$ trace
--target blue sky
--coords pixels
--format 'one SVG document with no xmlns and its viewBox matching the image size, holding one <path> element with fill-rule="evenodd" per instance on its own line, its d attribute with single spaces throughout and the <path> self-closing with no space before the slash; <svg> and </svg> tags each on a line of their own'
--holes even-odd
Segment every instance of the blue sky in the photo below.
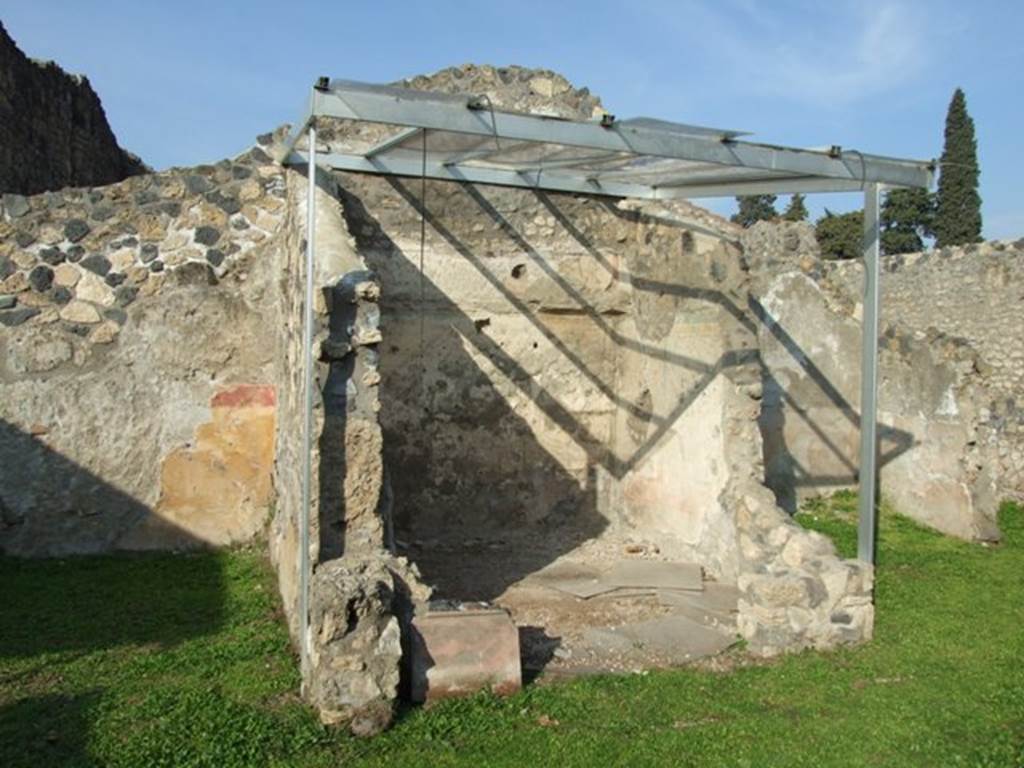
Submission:
<svg viewBox="0 0 1024 768">
<path fill-rule="evenodd" d="M 380 82 L 467 62 L 552 68 L 601 96 L 606 107 L 621 118 L 640 115 L 752 131 L 756 140 L 801 146 L 840 145 L 880 154 L 928 158 L 941 154 L 943 118 L 954 87 L 964 87 L 978 135 L 985 236 L 1002 238 L 1024 236 L 1021 151 L 1024 120 L 1024 3 L 877 0 L 873 2 L 719 0 L 715 2 L 620 0 L 484 2 L 305 2 L 5 0 L 0 19 L 28 56 L 54 59 L 67 69 L 87 74 L 101 97 L 119 141 L 156 168 L 212 161 L 238 152 L 258 133 L 296 118 L 311 81 L 320 74 Z M 812 213 L 858 207 L 857 196 L 841 195 L 813 198 Z M 732 203 L 720 200 L 711 207 L 727 213 Z"/>
</svg>

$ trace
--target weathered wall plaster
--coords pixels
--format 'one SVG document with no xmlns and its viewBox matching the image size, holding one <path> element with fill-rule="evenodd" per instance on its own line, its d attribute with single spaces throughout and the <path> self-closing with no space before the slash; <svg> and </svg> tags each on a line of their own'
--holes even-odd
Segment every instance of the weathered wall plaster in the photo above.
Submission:
<svg viewBox="0 0 1024 768">
<path fill-rule="evenodd" d="M 95 552 L 118 548 L 170 548 L 247 541 L 263 529 L 272 499 L 270 480 L 277 390 L 274 347 L 261 342 L 278 318 L 275 288 L 285 173 L 260 148 L 218 165 L 137 177 L 104 188 L 64 190 L 37 195 L 0 215 L 0 349 L 0 414 L 6 435 L 0 442 L 0 493 L 5 511 L 0 546 L 6 553 L 40 555 Z"/>
<path fill-rule="evenodd" d="M 610 209 L 602 202 L 494 189 L 469 189 L 442 183 L 427 184 L 428 230 L 419 272 L 419 201 L 402 181 L 346 176 L 345 214 L 363 257 L 382 277 L 381 417 L 394 490 L 398 538 L 475 537 L 526 547 L 536 532 L 565 537 L 567 547 L 599 535 L 632 532 L 656 538 L 663 552 L 698 558 L 723 578 L 736 578 L 732 547 L 712 548 L 705 532 L 724 514 L 716 500 L 728 474 L 721 457 L 721 397 L 714 382 L 736 353 L 728 327 L 738 322 L 722 305 L 742 307 L 738 254 L 718 240 L 628 209 Z M 719 283 L 711 276 L 713 262 L 721 268 Z M 677 288 L 685 295 L 655 295 Z"/>
<path fill-rule="evenodd" d="M 871 569 L 837 559 L 829 541 L 793 525 L 764 487 L 757 420 L 761 392 L 756 319 L 748 308 L 747 275 L 730 226 L 687 205 L 642 209 L 601 200 L 452 184 L 338 174 L 345 222 L 361 258 L 381 277 L 381 421 L 399 545 L 457 539 L 489 542 L 517 552 L 556 542 L 564 552 L 592 539 L 626 534 L 655 542 L 664 555 L 697 560 L 719 579 L 738 580 L 743 592 L 741 630 L 760 653 L 864 639 L 872 630 Z M 498 107 L 538 109 L 536 89 L 502 85 L 530 80 L 487 69 L 435 76 L 440 87 L 487 93 Z M 320 140 L 372 143 L 383 137 L 379 130 L 320 125 Z M 423 78 L 414 84 L 434 89 L 434 78 Z M 524 557 L 529 569 L 544 564 Z"/>
<path fill-rule="evenodd" d="M 881 490 L 903 512 L 944 532 L 967 538 L 996 538 L 995 513 L 1001 497 L 1021 497 L 1023 461 L 1019 379 L 1012 374 L 1024 360 L 1024 328 L 1014 312 L 1016 294 L 1024 282 L 1024 260 L 1014 246 L 999 243 L 883 258 L 880 367 Z M 752 307 L 759 318 L 765 392 L 761 421 L 765 444 L 768 483 L 789 509 L 804 497 L 855 485 L 859 451 L 860 317 L 861 264 L 822 261 L 808 225 L 760 224 L 744 233 L 744 244 L 754 279 Z"/>
</svg>

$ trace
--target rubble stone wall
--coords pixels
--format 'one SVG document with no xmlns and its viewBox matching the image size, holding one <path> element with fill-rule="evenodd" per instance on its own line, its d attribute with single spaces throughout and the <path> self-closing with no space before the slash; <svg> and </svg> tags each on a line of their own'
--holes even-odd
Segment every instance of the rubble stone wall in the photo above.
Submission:
<svg viewBox="0 0 1024 768">
<path fill-rule="evenodd" d="M 274 346 L 262 343 L 278 319 L 277 271 L 281 258 L 281 224 L 285 207 L 285 172 L 259 147 L 213 166 L 138 176 L 107 187 L 69 189 L 23 198 L 6 196 L 0 214 L 0 481 L 0 548 L 11 554 L 48 555 L 127 549 L 220 545 L 249 540 L 263 530 L 273 498 L 271 475 L 274 458 L 278 387 Z"/>
<path fill-rule="evenodd" d="M 27 195 L 65 187 L 109 184 L 147 171 L 138 157 L 121 149 L 108 123 L 100 101 L 86 77 L 65 73 L 56 63 L 31 60 L 20 51 L 0 23 L 0 193 Z"/>
<path fill-rule="evenodd" d="M 1024 255 L 1019 244 L 987 243 L 971 246 L 883 258 L 881 283 L 880 398 L 882 491 L 903 512 L 945 532 L 967 538 L 996 538 L 995 514 L 1000 499 L 1024 495 L 1024 393 L 1020 384 L 1024 363 L 1024 326 L 1018 314 L 1024 283 Z M 755 311 L 761 319 L 760 333 L 766 397 L 761 417 L 768 482 L 785 505 L 793 509 L 800 498 L 855 485 L 858 458 L 862 267 L 860 262 L 822 261 L 810 226 L 797 224 L 758 224 L 743 235 L 745 252 L 751 268 Z"/>
<path fill-rule="evenodd" d="M 311 464 L 310 561 L 316 567 L 345 555 L 383 554 L 383 516 L 380 509 L 384 478 L 377 392 L 378 285 L 356 253 L 340 212 L 337 187 L 328 175 L 321 174 L 314 203 L 317 207 L 315 295 L 314 300 L 314 397 Z M 305 282 L 307 179 L 298 171 L 289 171 L 288 217 L 283 226 L 285 244 L 279 292 L 283 313 L 275 333 L 278 356 L 275 375 L 281 387 L 274 482 L 277 504 L 270 529 L 269 544 L 293 637 L 298 631 L 298 547 L 303 475 L 304 367 L 302 312 Z"/>
<path fill-rule="evenodd" d="M 585 197 L 348 174 L 319 174 L 311 202 L 302 173 L 272 163 L 267 147 L 215 165 L 136 177 L 108 187 L 5 198 L 0 217 L 0 412 L 5 432 L 0 445 L 1 547 L 13 554 L 54 554 L 248 541 L 266 527 L 292 637 L 298 630 L 298 543 L 302 478 L 303 390 L 302 306 L 307 206 L 317 207 L 313 485 L 311 531 L 311 638 L 304 688 L 327 722 L 351 721 L 369 733 L 389 720 L 400 655 L 397 627 L 428 594 L 414 566 L 386 550 L 399 535 L 487 539 L 527 553 L 540 541 L 563 551 L 603 536 L 642 539 L 664 556 L 700 562 L 712 577 L 740 584 L 740 630 L 759 654 L 859 641 L 872 634 L 871 568 L 839 559 L 828 540 L 794 525 L 765 486 L 758 418 L 764 392 L 749 277 L 731 225 L 691 206 L 646 207 Z M 601 112 L 597 100 L 548 71 L 465 67 L 414 83 L 489 95 L 497 105 L 586 118 Z M 377 142 L 381 130 L 362 128 L 346 137 Z M 348 129 L 317 126 L 327 145 Z"/>
<path fill-rule="evenodd" d="M 691 206 L 643 207 L 597 199 L 440 182 L 337 174 L 345 223 L 359 254 L 380 281 L 380 415 L 397 542 L 406 551 L 454 539 L 520 551 L 555 545 L 564 553 L 595 538 L 643 539 L 664 555 L 701 562 L 712 577 L 739 582 L 743 593 L 741 627 L 754 650 L 764 654 L 869 638 L 873 620 L 870 568 L 838 559 L 830 542 L 793 524 L 764 486 L 758 420 L 762 388 L 757 350 L 757 324 L 748 307 L 747 275 L 732 226 Z M 580 116 L 569 103 L 580 94 L 558 78 L 470 67 L 457 76 L 449 70 L 411 84 L 488 94 L 496 106 Z M 388 134 L 372 128 L 320 125 L 323 146 L 375 143 Z"/>
</svg>

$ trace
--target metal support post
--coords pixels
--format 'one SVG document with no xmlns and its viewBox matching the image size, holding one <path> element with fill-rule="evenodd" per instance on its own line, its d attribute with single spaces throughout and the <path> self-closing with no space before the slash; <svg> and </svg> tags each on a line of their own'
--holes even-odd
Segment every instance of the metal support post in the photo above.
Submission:
<svg viewBox="0 0 1024 768">
<path fill-rule="evenodd" d="M 316 125 L 311 121 L 308 131 L 308 175 L 303 332 L 304 380 L 303 468 L 301 508 L 299 516 L 299 545 L 300 549 L 298 561 L 299 575 L 300 651 L 303 674 L 308 672 L 309 655 L 310 527 L 311 499 L 312 422 L 314 394 L 313 355 L 312 357 L 316 214 Z"/>
<path fill-rule="evenodd" d="M 858 558 L 866 563 L 875 564 L 876 517 L 878 494 L 877 463 L 878 448 L 877 428 L 879 302 L 880 295 L 879 278 L 880 231 L 879 218 L 881 184 L 874 183 L 867 186 L 864 199 L 864 236 L 863 245 L 864 267 L 864 286 L 862 322 L 861 397 L 859 500 Z"/>
</svg>

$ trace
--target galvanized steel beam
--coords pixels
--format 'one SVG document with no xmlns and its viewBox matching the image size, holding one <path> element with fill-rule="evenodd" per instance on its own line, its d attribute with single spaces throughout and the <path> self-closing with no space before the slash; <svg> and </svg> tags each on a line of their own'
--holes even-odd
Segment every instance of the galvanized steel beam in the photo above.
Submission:
<svg viewBox="0 0 1024 768">
<path fill-rule="evenodd" d="M 311 122 L 308 128 L 309 141 L 305 265 L 305 287 L 303 307 L 303 340 L 304 386 L 302 474 L 301 502 L 298 537 L 300 550 L 298 559 L 299 579 L 299 618 L 300 636 L 299 640 L 302 669 L 304 680 L 309 669 L 310 585 L 310 531 L 312 472 L 313 388 L 314 384 L 312 347 L 313 343 L 313 308 L 315 265 L 316 205 L 316 124 Z"/>
<path fill-rule="evenodd" d="M 466 99 L 355 83 L 340 83 L 317 95 L 314 113 L 335 118 L 400 125 L 515 140 L 521 140 L 705 162 L 723 165 L 779 171 L 801 176 L 814 176 L 915 187 L 928 187 L 933 173 L 927 163 L 868 155 L 853 151 L 828 152 L 794 149 L 684 133 L 647 124 L 635 125 L 613 122 L 609 126 L 542 116 L 517 114 L 468 107 Z"/>
<path fill-rule="evenodd" d="M 747 181 L 724 182 L 713 184 L 684 184 L 668 187 L 659 185 L 652 188 L 654 193 L 651 197 L 661 200 L 686 198 L 726 197 L 763 194 L 828 193 L 861 191 L 866 187 L 860 181 L 810 177 L 782 177 L 771 180 L 764 179 Z"/>
<path fill-rule="evenodd" d="M 880 246 L 879 212 L 880 208 L 880 185 L 874 183 L 865 191 L 863 240 L 864 274 L 862 324 L 862 349 L 861 372 L 859 498 L 858 558 L 872 565 L 875 561 L 876 521 L 878 492 L 877 475 L 878 442 L 877 437 L 878 343 L 879 324 L 880 272 L 879 264 Z"/>
<path fill-rule="evenodd" d="M 320 162 L 333 169 L 340 170 L 413 177 L 417 178 L 422 175 L 434 179 L 565 192 L 652 199 L 654 195 L 649 187 L 641 185 L 616 183 L 602 184 L 580 176 L 533 170 L 518 171 L 465 165 L 450 165 L 428 158 L 425 169 L 421 159 L 403 158 L 383 155 L 367 158 L 362 155 L 339 153 L 320 154 Z M 306 161 L 304 153 L 294 152 L 285 160 L 285 164 L 297 164 Z"/>
<path fill-rule="evenodd" d="M 413 137 L 421 133 L 423 129 L 419 128 L 408 128 L 375 145 L 363 153 L 365 157 L 373 157 L 396 147 Z"/>
<path fill-rule="evenodd" d="M 425 171 L 426 178 L 502 186 L 639 199 L 664 200 L 774 193 L 813 192 L 818 193 L 859 191 L 864 188 L 860 182 L 834 179 L 781 178 L 777 180 L 695 185 L 665 188 L 618 181 L 606 181 L 598 175 L 571 172 L 569 168 L 539 168 L 533 165 L 520 169 L 455 164 L 431 159 L 428 153 Z M 344 153 L 320 153 L 321 164 L 332 169 L 419 178 L 424 172 L 422 159 L 395 156 L 387 153 L 368 157 L 364 155 Z M 290 165 L 305 164 L 308 158 L 304 152 L 294 152 L 283 162 Z"/>
<path fill-rule="evenodd" d="M 279 162 L 286 163 L 287 158 L 295 147 L 298 141 L 306 132 L 314 118 L 318 91 L 315 89 L 311 89 L 311 94 L 303 111 L 301 120 L 291 130 L 286 138 L 284 146 L 280 154 Z"/>
</svg>

